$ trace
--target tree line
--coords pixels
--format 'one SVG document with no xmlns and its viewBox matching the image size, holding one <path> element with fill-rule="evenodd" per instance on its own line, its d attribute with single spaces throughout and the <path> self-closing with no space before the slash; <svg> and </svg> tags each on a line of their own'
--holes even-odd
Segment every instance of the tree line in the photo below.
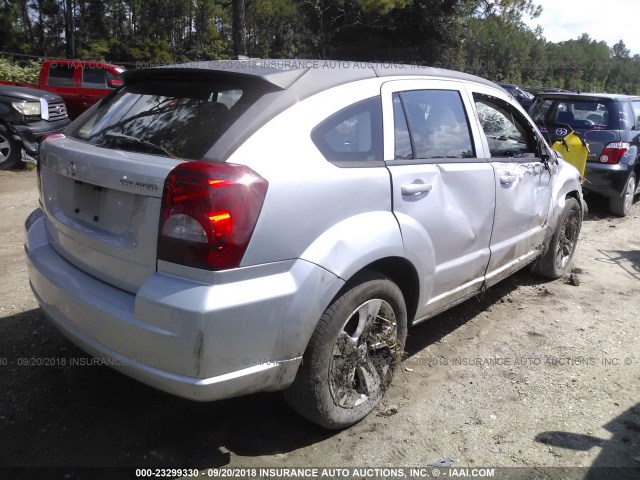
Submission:
<svg viewBox="0 0 640 480">
<path fill-rule="evenodd" d="M 0 64 L 0 76 L 19 75 L 17 64 L 31 57 L 92 59 L 121 64 L 131 68 L 154 64 L 230 58 L 240 55 L 262 58 L 310 58 L 391 62 L 438 66 L 469 72 L 495 81 L 585 91 L 602 91 L 640 94 L 640 55 L 632 56 L 622 40 L 611 47 L 584 34 L 576 39 L 555 44 L 546 40 L 541 29 L 531 29 L 522 21 L 527 17 L 536 18 L 542 11 L 533 0 L 0 0 L 0 48 L 6 61 Z"/>
</svg>

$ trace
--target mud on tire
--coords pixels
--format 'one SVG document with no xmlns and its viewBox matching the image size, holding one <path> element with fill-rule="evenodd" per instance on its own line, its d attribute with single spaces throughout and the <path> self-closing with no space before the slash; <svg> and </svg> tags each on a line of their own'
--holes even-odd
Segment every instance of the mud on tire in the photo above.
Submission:
<svg viewBox="0 0 640 480">
<path fill-rule="evenodd" d="M 360 421 L 376 407 L 389 387 L 396 369 L 400 363 L 407 332 L 407 315 L 404 299 L 398 286 L 382 275 L 372 272 L 364 272 L 347 285 L 338 297 L 324 312 L 311 338 L 294 382 L 284 393 L 285 399 L 294 410 L 311 421 L 325 428 L 334 429 L 346 428 Z"/>
<path fill-rule="evenodd" d="M 565 206 L 559 218 L 557 226 L 553 234 L 548 248 L 546 252 L 535 264 L 533 268 L 534 272 L 542 276 L 553 279 L 559 278 L 566 274 L 569 270 L 571 262 L 576 246 L 582 223 L 582 210 L 578 201 L 574 198 L 566 198 Z"/>
</svg>

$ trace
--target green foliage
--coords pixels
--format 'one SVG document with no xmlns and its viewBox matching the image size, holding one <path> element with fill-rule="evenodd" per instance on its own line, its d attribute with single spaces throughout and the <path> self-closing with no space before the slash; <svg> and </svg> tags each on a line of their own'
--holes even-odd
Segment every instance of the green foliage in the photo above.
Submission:
<svg viewBox="0 0 640 480">
<path fill-rule="evenodd" d="M 411 0 L 358 0 L 357 3 L 359 4 L 363 11 L 375 13 L 380 14 L 386 14 L 394 9 L 400 9 L 404 8 L 409 4 Z"/>
<path fill-rule="evenodd" d="M 106 59 L 110 52 L 110 43 L 106 38 L 101 40 L 91 41 L 84 47 L 79 48 L 76 52 L 77 58 L 81 59 L 102 60 Z"/>
<path fill-rule="evenodd" d="M 256 0 L 251 3 L 247 13 L 248 40 L 249 50 L 253 56 L 264 58 L 288 58 L 303 57 L 309 55 L 309 48 L 305 45 L 308 41 L 309 32 L 300 8 L 297 3 L 286 0 Z"/>
<path fill-rule="evenodd" d="M 547 42 L 541 29 L 532 30 L 523 23 L 523 18 L 536 18 L 542 12 L 535 0 L 0 0 L 0 50 L 52 58 L 60 57 L 103 60 L 133 68 L 143 65 L 230 58 L 234 51 L 232 36 L 250 56 L 264 58 L 323 58 L 432 65 L 469 72 L 497 81 L 534 86 L 558 87 L 583 91 L 604 91 L 640 94 L 640 56 L 633 56 L 622 40 L 610 47 L 585 35 L 573 40 L 557 43 Z M 3 78 L 37 81 L 36 68 L 15 68 L 5 62 L 0 68 Z M 242 9 L 242 15 L 233 15 L 234 9 Z"/>
<path fill-rule="evenodd" d="M 605 42 L 596 41 L 585 34 L 576 39 L 558 43 L 546 42 L 540 30 L 532 30 L 520 22 L 496 10 L 484 16 L 476 15 L 468 21 L 468 35 L 463 41 L 464 63 L 457 68 L 495 81 L 532 86 L 552 87 L 584 92 L 611 92 L 633 94 L 640 94 L 640 62 L 629 57 L 629 51 L 621 40 L 611 50 Z"/>
<path fill-rule="evenodd" d="M 542 12 L 542 7 L 536 5 L 534 0 L 479 0 L 476 14 L 481 18 L 485 18 L 492 15 L 496 15 L 501 17 L 505 20 L 512 22 L 517 22 L 521 21 L 523 16 L 527 16 L 531 18 L 538 18 Z"/>
<path fill-rule="evenodd" d="M 0 56 L 0 80 L 18 82 L 33 83 L 37 84 L 39 80 L 39 76 L 41 61 L 35 61 L 17 62 Z"/>
</svg>

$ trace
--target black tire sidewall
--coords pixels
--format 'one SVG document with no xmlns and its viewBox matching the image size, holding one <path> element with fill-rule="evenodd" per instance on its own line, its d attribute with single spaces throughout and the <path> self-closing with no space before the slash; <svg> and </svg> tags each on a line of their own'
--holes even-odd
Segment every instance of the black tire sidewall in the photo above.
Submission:
<svg viewBox="0 0 640 480">
<path fill-rule="evenodd" d="M 540 267 L 540 273 L 551 278 L 559 278 L 566 274 L 570 267 L 577 244 L 577 237 L 574 241 L 569 260 L 563 269 L 556 264 L 556 252 L 559 244 L 561 232 L 566 221 L 572 211 L 576 210 L 578 214 L 578 231 L 577 236 L 579 236 L 582 224 L 581 208 L 579 202 L 574 198 L 567 198 L 565 206 L 559 219 L 547 252 L 543 258 Z"/>
<path fill-rule="evenodd" d="M 361 420 L 371 412 L 378 404 L 384 395 L 383 389 L 374 397 L 370 398 L 358 406 L 348 409 L 339 406 L 334 402 L 329 383 L 329 374 L 335 343 L 347 320 L 358 307 L 369 300 L 376 298 L 386 301 L 394 311 L 396 318 L 396 324 L 399 352 L 396 372 L 400 361 L 400 355 L 404 348 L 407 332 L 407 317 L 405 303 L 400 289 L 390 280 L 382 278 L 368 280 L 354 286 L 337 299 L 325 312 L 320 323 L 327 326 L 322 335 L 322 341 L 315 345 L 311 344 L 304 358 L 309 363 L 310 377 L 313 381 L 314 396 L 317 402 L 319 416 L 323 419 L 322 425 L 328 428 L 345 428 Z"/>
<path fill-rule="evenodd" d="M 13 139 L 13 137 L 6 127 L 0 124 L 0 136 L 6 139 L 10 145 L 11 151 L 8 158 L 4 161 L 0 161 L 0 170 L 7 170 L 12 168 L 16 166 L 20 159 L 20 143 Z"/>
<path fill-rule="evenodd" d="M 631 172 L 624 185 L 622 193 L 620 197 L 610 198 L 609 201 L 610 211 L 615 215 L 624 217 L 629 213 L 633 204 L 633 200 L 635 196 L 635 190 L 637 187 L 637 180 L 635 172 Z M 626 207 L 626 193 L 628 189 L 630 182 L 633 182 L 633 192 L 630 204 L 628 210 Z"/>
<path fill-rule="evenodd" d="M 637 180 L 634 172 L 632 172 L 629 177 L 626 184 L 625 185 L 625 201 L 626 199 L 626 192 L 629 186 L 629 182 L 633 182 L 633 186 L 631 196 L 631 201 L 628 209 L 624 211 L 625 215 L 629 213 L 633 205 L 633 201 L 635 196 L 635 191 L 637 187 Z"/>
</svg>

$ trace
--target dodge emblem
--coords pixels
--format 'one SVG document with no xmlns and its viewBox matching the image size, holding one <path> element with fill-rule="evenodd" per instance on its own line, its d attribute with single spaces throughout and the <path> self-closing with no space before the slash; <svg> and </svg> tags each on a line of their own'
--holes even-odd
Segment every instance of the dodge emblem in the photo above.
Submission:
<svg viewBox="0 0 640 480">
<path fill-rule="evenodd" d="M 569 133 L 567 129 L 565 128 L 559 128 L 554 132 L 559 136 L 565 136 Z"/>
<path fill-rule="evenodd" d="M 77 167 L 76 163 L 72 161 L 69 165 L 70 169 L 70 173 L 72 177 L 75 177 L 77 172 Z"/>
</svg>

